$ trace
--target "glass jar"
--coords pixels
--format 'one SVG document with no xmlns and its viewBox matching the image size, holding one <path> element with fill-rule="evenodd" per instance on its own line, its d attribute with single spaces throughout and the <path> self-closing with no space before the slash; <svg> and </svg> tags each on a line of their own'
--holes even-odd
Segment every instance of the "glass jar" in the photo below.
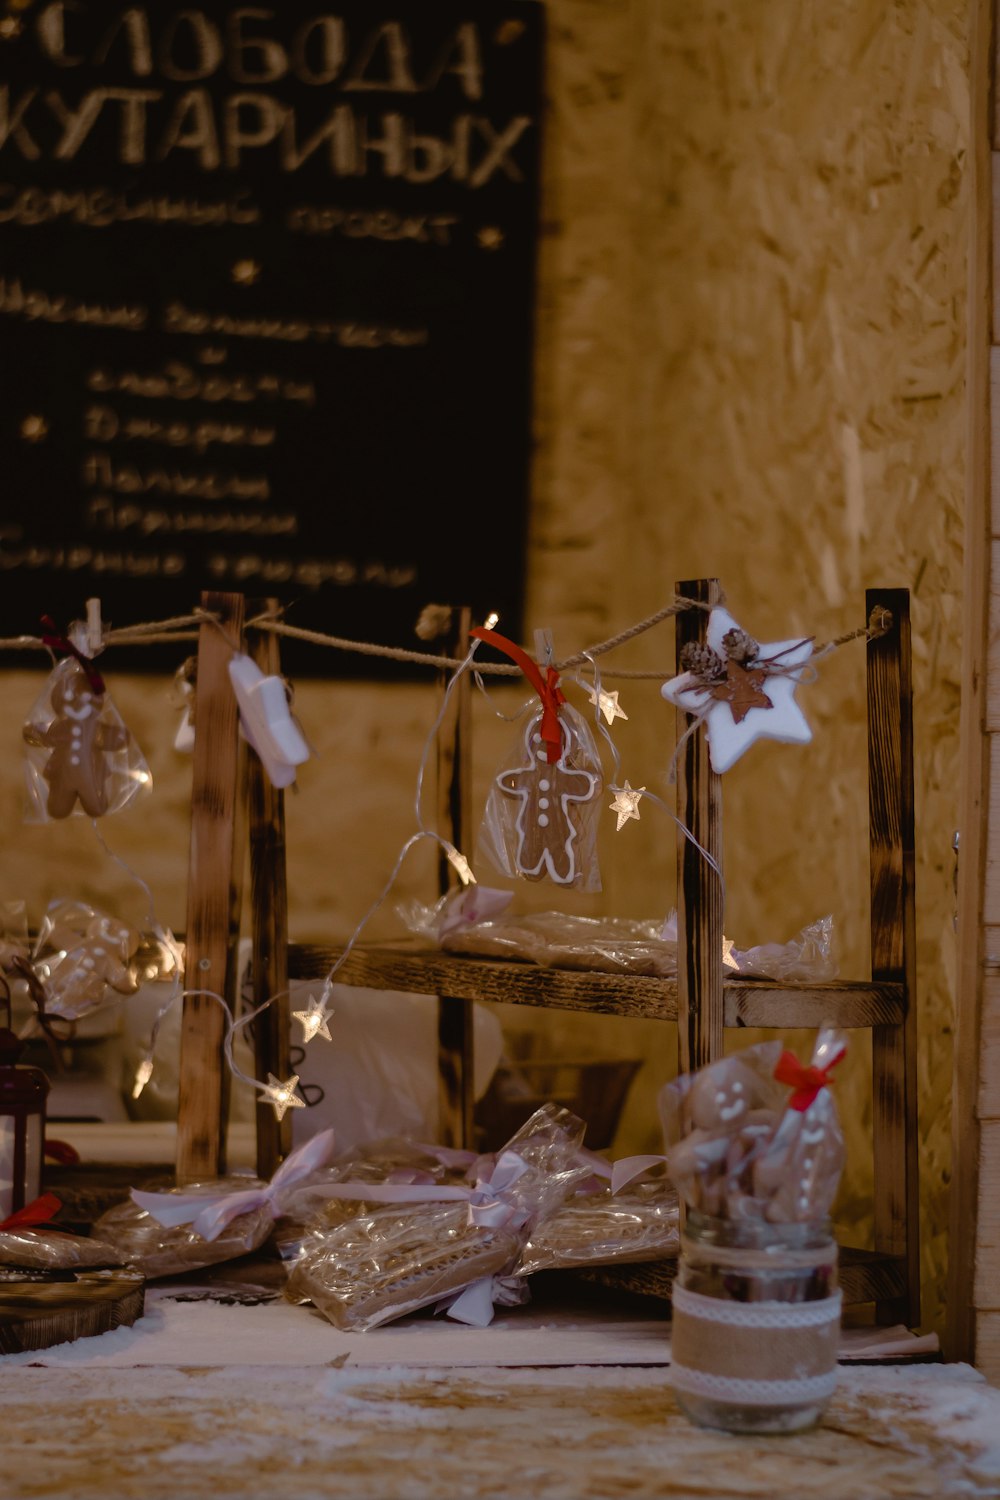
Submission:
<svg viewBox="0 0 1000 1500">
<path fill-rule="evenodd" d="M 756 1220 L 722 1220 L 688 1211 L 682 1233 L 678 1272 L 672 1293 L 671 1380 L 681 1410 L 698 1425 L 745 1433 L 788 1433 L 810 1427 L 818 1421 L 835 1389 L 842 1299 L 837 1282 L 838 1251 L 829 1222 L 775 1225 Z"/>
</svg>

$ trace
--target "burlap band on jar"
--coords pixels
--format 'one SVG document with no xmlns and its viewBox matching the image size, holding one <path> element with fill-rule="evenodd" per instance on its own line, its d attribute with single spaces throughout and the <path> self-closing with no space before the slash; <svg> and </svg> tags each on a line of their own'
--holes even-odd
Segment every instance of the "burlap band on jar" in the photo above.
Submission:
<svg viewBox="0 0 1000 1500">
<path fill-rule="evenodd" d="M 790 1400 L 815 1400 L 832 1393 L 835 1385 L 842 1293 L 808 1303 L 777 1302 L 737 1303 L 693 1293 L 675 1284 L 672 1292 L 671 1377 L 674 1386 L 718 1399 L 759 1404 L 784 1404 Z"/>
</svg>

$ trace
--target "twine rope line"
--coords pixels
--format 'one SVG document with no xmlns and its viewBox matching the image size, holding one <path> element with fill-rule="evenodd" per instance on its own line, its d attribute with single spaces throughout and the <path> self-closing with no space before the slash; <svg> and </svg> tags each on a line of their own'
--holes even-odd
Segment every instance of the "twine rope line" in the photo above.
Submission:
<svg viewBox="0 0 1000 1500">
<path fill-rule="evenodd" d="M 244 628 L 269 632 L 322 647 L 430 667 L 444 671 L 457 669 L 463 662 L 458 658 L 340 637 L 290 625 L 270 612 L 253 617 Z M 198 640 L 199 630 L 190 628 L 208 621 L 220 628 L 232 650 L 238 649 L 216 615 L 200 608 L 189 614 L 104 631 L 103 645 L 149 645 Z M 554 663 L 559 672 L 590 664 L 595 656 L 606 654 L 675 615 L 695 608 L 707 612 L 722 605 L 721 599 L 711 604 L 675 596 L 673 602 L 602 642 L 584 648 Z M 866 626 L 839 635 L 814 649 L 812 660 L 817 662 L 840 647 L 862 638 L 873 641 L 893 627 L 891 611 L 876 605 Z M 606 675 L 622 680 L 663 680 L 676 674 L 671 670 L 616 669 Z M 49 650 L 42 638 L 25 634 L 0 640 L 0 650 Z M 514 664 L 476 661 L 475 674 L 518 677 L 521 670 Z"/>
</svg>

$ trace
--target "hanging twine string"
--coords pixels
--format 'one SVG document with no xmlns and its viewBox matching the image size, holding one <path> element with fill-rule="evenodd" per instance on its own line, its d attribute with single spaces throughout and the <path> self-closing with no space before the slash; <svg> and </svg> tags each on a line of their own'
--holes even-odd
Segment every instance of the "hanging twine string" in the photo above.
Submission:
<svg viewBox="0 0 1000 1500">
<path fill-rule="evenodd" d="M 340 637 L 290 625 L 270 612 L 250 618 L 245 628 L 261 630 L 323 647 L 444 670 L 455 669 L 462 664 L 457 658 Z M 165 644 L 198 640 L 198 625 L 210 618 L 223 629 L 217 617 L 200 608 L 190 614 L 105 631 L 102 638 L 104 646 Z M 676 596 L 672 602 L 651 615 L 602 642 L 587 647 L 551 664 L 560 673 L 585 664 L 593 657 L 603 655 L 679 613 L 692 609 L 711 610 L 723 602 L 722 598 L 713 605 Z M 816 662 L 840 647 L 861 638 L 876 639 L 893 627 L 891 611 L 876 605 L 867 627 L 848 632 L 817 647 L 812 658 Z M 0 639 L 0 651 L 52 650 L 44 637 L 22 635 Z M 662 680 L 673 675 L 673 670 L 639 670 L 617 669 L 606 674 L 616 680 Z M 509 663 L 477 663 L 476 674 L 516 677 L 522 668 Z"/>
</svg>

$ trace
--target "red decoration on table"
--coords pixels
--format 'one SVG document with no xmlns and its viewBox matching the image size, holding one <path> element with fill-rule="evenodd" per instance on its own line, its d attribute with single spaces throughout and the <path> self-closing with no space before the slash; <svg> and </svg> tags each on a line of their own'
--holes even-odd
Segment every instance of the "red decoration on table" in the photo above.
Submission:
<svg viewBox="0 0 1000 1500">
<path fill-rule="evenodd" d="M 0 1222 L 0 1232 L 16 1228 L 24 1228 L 50 1221 L 60 1210 L 62 1206 L 61 1200 L 52 1193 L 44 1193 Z"/>
</svg>

